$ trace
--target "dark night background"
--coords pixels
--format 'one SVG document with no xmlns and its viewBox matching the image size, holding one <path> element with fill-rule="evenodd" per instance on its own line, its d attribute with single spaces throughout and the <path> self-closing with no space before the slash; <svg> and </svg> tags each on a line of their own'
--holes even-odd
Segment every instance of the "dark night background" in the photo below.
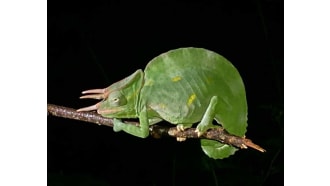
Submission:
<svg viewBox="0 0 330 186">
<path fill-rule="evenodd" d="M 248 106 L 248 128 L 246 136 L 267 150 L 265 154 L 251 149 L 240 150 L 229 158 L 222 160 L 213 160 L 204 155 L 197 140 L 189 139 L 185 142 L 179 143 L 173 138 L 156 139 L 152 138 L 140 139 L 123 132 L 115 133 L 111 128 L 78 121 L 48 116 L 48 145 L 47 149 L 48 185 L 202 185 L 284 185 L 283 89 L 284 37 L 284 12 L 283 1 L 277 0 L 215 1 L 179 1 L 175 2 L 165 1 L 144 3 L 140 2 L 99 0 L 93 1 L 55 1 L 49 0 L 48 8 L 48 103 L 77 108 L 94 104 L 96 100 L 78 100 L 81 91 L 92 88 L 103 88 L 129 75 L 139 68 L 143 69 L 152 58 L 171 49 L 190 46 L 210 49 L 224 56 L 231 61 L 241 74 L 246 87 Z"/>
</svg>

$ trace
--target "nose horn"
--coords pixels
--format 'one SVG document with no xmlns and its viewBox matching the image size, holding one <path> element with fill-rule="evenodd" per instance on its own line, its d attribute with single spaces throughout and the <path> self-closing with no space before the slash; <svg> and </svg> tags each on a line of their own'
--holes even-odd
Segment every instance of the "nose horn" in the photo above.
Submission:
<svg viewBox="0 0 330 186">
<path fill-rule="evenodd" d="M 94 105 L 82 108 L 78 109 L 77 112 L 87 111 L 91 111 L 96 110 L 98 109 L 101 102 L 98 103 Z"/>
<path fill-rule="evenodd" d="M 82 94 L 88 94 L 90 95 L 85 95 L 80 97 L 80 99 L 89 99 L 87 98 L 94 99 L 103 99 L 107 98 L 108 94 L 109 94 L 106 88 L 102 89 L 93 89 L 87 90 L 82 92 Z"/>
</svg>

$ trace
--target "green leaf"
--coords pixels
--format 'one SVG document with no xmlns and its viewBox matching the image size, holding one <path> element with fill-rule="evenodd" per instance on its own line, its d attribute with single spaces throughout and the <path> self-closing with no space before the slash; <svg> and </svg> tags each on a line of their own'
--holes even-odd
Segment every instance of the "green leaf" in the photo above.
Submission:
<svg viewBox="0 0 330 186">
<path fill-rule="evenodd" d="M 234 147 L 230 146 L 226 144 L 223 144 L 219 142 L 214 140 L 202 139 L 201 140 L 201 145 L 202 149 L 206 155 L 207 154 L 210 157 L 216 159 L 221 159 L 229 157 L 229 156 L 234 154 L 238 149 Z"/>
</svg>

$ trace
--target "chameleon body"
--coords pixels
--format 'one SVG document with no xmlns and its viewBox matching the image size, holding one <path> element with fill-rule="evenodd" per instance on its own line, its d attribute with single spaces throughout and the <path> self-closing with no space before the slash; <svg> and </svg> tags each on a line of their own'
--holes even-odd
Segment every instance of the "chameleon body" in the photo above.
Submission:
<svg viewBox="0 0 330 186">
<path fill-rule="evenodd" d="M 191 127 L 196 123 L 196 131 L 200 135 L 211 128 L 221 126 L 231 134 L 243 137 L 246 131 L 247 123 L 247 105 L 244 84 L 236 68 L 226 59 L 220 55 L 207 49 L 190 47 L 171 50 L 152 59 L 147 65 L 144 71 L 140 69 L 124 79 L 104 89 L 96 89 L 84 91 L 82 98 L 87 98 L 104 99 L 95 105 L 78 110 L 85 111 L 95 110 L 104 117 L 114 118 L 114 131 L 124 131 L 130 134 L 143 138 L 149 136 L 149 126 L 163 120 L 176 125 L 178 129 L 183 130 Z M 221 159 L 227 157 L 235 152 L 237 148 L 215 141 L 202 139 L 202 150 L 210 157 L 217 159 Z M 121 118 L 139 118 L 139 126 L 126 124 L 121 121 Z"/>
</svg>

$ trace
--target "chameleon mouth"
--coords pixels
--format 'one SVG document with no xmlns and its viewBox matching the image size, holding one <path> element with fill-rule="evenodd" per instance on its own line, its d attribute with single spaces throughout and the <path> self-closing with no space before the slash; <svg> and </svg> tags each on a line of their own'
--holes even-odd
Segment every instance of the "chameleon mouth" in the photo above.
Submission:
<svg viewBox="0 0 330 186">
<path fill-rule="evenodd" d="M 106 109 L 100 109 L 96 112 L 99 112 L 97 113 L 103 115 L 117 113 L 122 111 L 124 109 L 122 108 L 116 107 L 118 108 Z"/>
<path fill-rule="evenodd" d="M 88 111 L 92 111 L 97 110 L 97 113 L 102 115 L 107 114 L 111 114 L 119 112 L 123 110 L 123 108 L 118 108 L 120 107 L 109 109 L 99 109 L 100 105 L 102 102 L 102 101 L 98 103 L 97 104 L 82 108 L 78 109 L 77 112 Z"/>
</svg>

